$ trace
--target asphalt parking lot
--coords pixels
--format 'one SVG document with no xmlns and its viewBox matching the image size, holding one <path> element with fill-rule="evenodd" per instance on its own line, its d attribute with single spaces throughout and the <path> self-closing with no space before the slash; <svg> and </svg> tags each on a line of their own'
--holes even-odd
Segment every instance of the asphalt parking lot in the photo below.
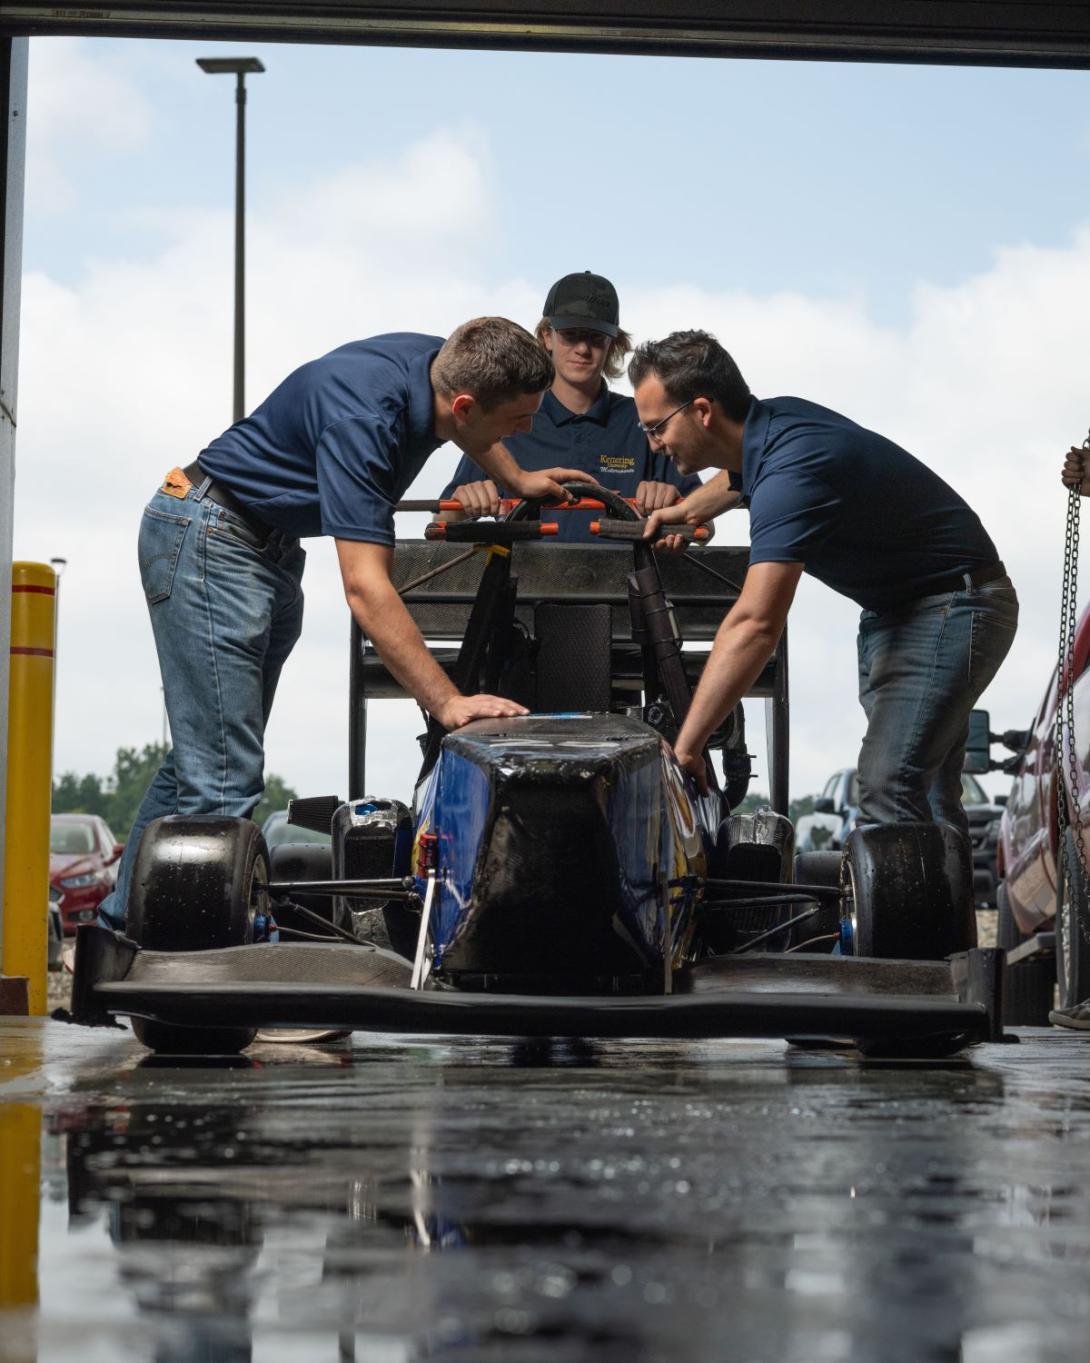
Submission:
<svg viewBox="0 0 1090 1363">
<path fill-rule="evenodd" d="M 225 1065 L 154 1061 L 124 1032 L 9 1019 L 0 1023 L 0 1143 L 6 1199 L 1 1280 L 38 1293 L 39 1309 L 9 1305 L 0 1318 L 0 1360 L 424 1360 L 740 1360 L 779 1363 L 849 1360 L 1054 1363 L 1084 1357 L 1090 1320 L 1090 1035 L 1034 1031 L 943 1064 L 881 1064 L 756 1042 L 511 1045 L 471 1039 L 367 1038 L 325 1047 L 264 1045 Z"/>
</svg>

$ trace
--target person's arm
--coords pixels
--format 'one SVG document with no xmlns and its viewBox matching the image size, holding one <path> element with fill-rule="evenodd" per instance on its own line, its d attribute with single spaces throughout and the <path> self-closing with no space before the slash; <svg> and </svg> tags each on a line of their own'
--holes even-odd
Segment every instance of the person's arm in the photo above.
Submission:
<svg viewBox="0 0 1090 1363">
<path fill-rule="evenodd" d="M 455 500 L 462 503 L 463 510 L 439 512 L 439 521 L 452 522 L 498 514 L 500 493 L 493 482 L 487 479 L 479 466 L 467 455 L 463 455 L 450 481 L 441 493 L 439 500 Z"/>
<path fill-rule="evenodd" d="M 508 717 L 527 713 L 525 707 L 506 699 L 485 694 L 463 696 L 431 656 L 418 629 L 392 583 L 390 576 L 394 552 L 391 546 L 339 538 L 335 540 L 347 602 L 358 625 L 377 650 L 388 670 L 428 713 L 450 730 L 477 718 Z"/>
<path fill-rule="evenodd" d="M 649 516 L 644 532 L 644 539 L 657 539 L 663 527 L 676 524 L 698 525 L 711 520 L 736 506 L 741 499 L 741 491 L 730 488 L 730 473 L 724 469 L 681 500 L 655 511 Z"/>
<path fill-rule="evenodd" d="M 1063 484 L 1068 488 L 1077 487 L 1081 496 L 1090 496 L 1090 450 L 1072 446 L 1066 456 L 1061 476 Z"/>
<path fill-rule="evenodd" d="M 570 499 L 558 479 L 572 479 L 595 483 L 599 481 L 584 470 L 559 467 L 533 472 L 523 470 L 502 442 L 496 442 L 489 450 L 476 456 L 477 461 L 492 481 L 509 490 L 517 497 L 563 500 Z"/>
<path fill-rule="evenodd" d="M 804 565 L 799 563 L 763 562 L 749 566 L 741 593 L 721 624 L 691 704 L 673 747 L 679 762 L 693 776 L 702 792 L 708 791 L 702 754 L 710 735 L 748 691 L 764 667 L 779 641 Z"/>
<path fill-rule="evenodd" d="M 461 511 L 443 511 L 438 518 L 443 521 L 459 521 L 499 515 L 500 509 L 500 492 L 495 483 L 488 479 L 459 484 L 449 495 L 450 499 L 461 503 Z"/>
</svg>

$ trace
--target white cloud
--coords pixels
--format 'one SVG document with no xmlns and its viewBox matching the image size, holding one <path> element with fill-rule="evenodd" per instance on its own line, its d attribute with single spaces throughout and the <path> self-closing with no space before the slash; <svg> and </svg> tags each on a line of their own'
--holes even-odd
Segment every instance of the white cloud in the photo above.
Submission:
<svg viewBox="0 0 1090 1363">
<path fill-rule="evenodd" d="M 93 154 L 117 155 L 143 146 L 155 122 L 150 105 L 131 78 L 119 67 L 96 57 L 86 43 L 74 38 L 52 38 L 33 42 L 31 50 L 27 142 L 27 195 L 37 211 L 60 215 L 74 207 L 75 197 L 67 169 Z"/>
<path fill-rule="evenodd" d="M 116 747 L 157 738 L 161 721 L 157 673 L 135 565 L 135 534 L 141 506 L 163 471 L 190 460 L 228 421 L 230 393 L 231 216 L 193 211 L 172 215 L 167 245 L 145 262 L 92 261 L 73 288 L 36 273 L 24 281 L 16 552 L 31 559 L 65 555 L 57 744 L 57 767 L 106 771 Z M 943 474 L 980 511 L 1021 591 L 1024 621 L 1011 658 L 988 696 L 995 728 L 1026 723 L 1043 689 L 1054 652 L 1064 500 L 1058 481 L 1059 455 L 1085 428 L 1085 349 L 1079 328 L 1090 307 L 1089 230 L 1061 249 L 1022 245 L 997 253 L 990 270 L 950 288 L 921 283 L 906 326 L 877 326 L 858 298 L 708 292 L 697 285 L 621 280 L 627 322 L 640 338 L 694 324 L 712 329 L 733 350 L 758 393 L 797 392 L 843 411 L 905 444 Z M 255 402 L 297 364 L 345 340 L 393 328 L 444 332 L 467 316 L 494 311 L 534 321 L 544 280 L 496 279 L 490 261 L 497 219 L 487 147 L 473 130 L 441 130 L 411 146 L 298 188 L 292 201 L 250 220 L 249 396 Z M 269 735 L 269 765 L 303 792 L 345 792 L 347 617 L 329 542 L 309 546 L 307 632 L 285 672 Z M 854 606 L 806 580 L 791 618 L 794 792 L 817 790 L 830 770 L 855 760 L 863 725 L 855 695 Z M 407 795 L 418 723 L 407 704 L 373 726 L 369 785 L 377 792 Z M 454 464 L 450 450 L 436 454 L 417 491 L 437 492 Z M 765 774 L 759 707 L 753 707 L 751 745 Z M 744 516 L 724 523 L 724 539 L 745 542 Z"/>
</svg>

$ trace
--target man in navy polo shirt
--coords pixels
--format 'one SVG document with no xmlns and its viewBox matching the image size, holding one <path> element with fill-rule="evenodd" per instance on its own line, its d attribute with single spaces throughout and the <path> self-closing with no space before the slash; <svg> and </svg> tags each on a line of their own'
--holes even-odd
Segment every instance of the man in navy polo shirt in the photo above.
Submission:
<svg viewBox="0 0 1090 1363">
<path fill-rule="evenodd" d="M 527 429 L 552 378 L 552 365 L 529 332 L 502 317 L 465 322 L 448 339 L 400 332 L 346 345 L 296 370 L 254 412 L 213 441 L 188 468 L 172 470 L 145 510 L 139 537 L 139 562 L 161 669 L 173 746 L 143 800 L 119 868 L 117 887 L 99 909 L 109 924 L 122 926 L 134 853 L 146 823 L 172 813 L 250 817 L 263 792 L 264 733 L 280 672 L 302 629 L 302 536 L 334 537 L 348 606 L 390 671 L 430 714 L 451 730 L 473 719 L 526 713 L 521 705 L 490 695 L 462 696 L 432 657 L 390 579 L 394 540 L 394 507 L 436 447 L 450 439 L 519 496 L 564 497 L 556 478 L 578 476 L 565 467 L 526 474 L 499 441 Z"/>
<path fill-rule="evenodd" d="M 610 392 L 606 380 L 620 376 L 633 343 L 619 325 L 619 299 L 609 279 L 586 272 L 566 275 L 551 287 L 535 334 L 554 362 L 555 376 L 530 429 L 503 441 L 522 469 L 539 470 L 561 463 L 575 466 L 606 487 L 634 500 L 642 515 L 671 504 L 700 485 L 700 479 L 684 476 L 661 453 L 652 450 L 640 429 L 633 399 Z M 497 515 L 500 499 L 512 491 L 488 478 L 468 454 L 459 464 L 442 497 L 460 500 L 470 516 Z M 559 538 L 571 542 L 595 542 L 588 526 L 601 513 L 574 511 L 558 515 Z M 445 513 L 446 519 L 459 519 L 458 514 Z"/>
<path fill-rule="evenodd" d="M 708 333 L 691 330 L 640 346 L 629 368 L 642 425 L 650 440 L 688 474 L 710 467 L 724 470 L 684 501 L 650 516 L 647 535 L 654 538 L 664 525 L 699 522 L 742 502 L 750 511 L 750 563 L 740 596 L 723 621 L 674 749 L 702 788 L 706 778 L 701 754 L 709 736 L 754 682 L 776 646 L 803 569 L 863 607 L 858 640 L 859 694 L 868 722 L 858 764 L 861 820 L 869 822 L 947 821 L 969 833 L 960 793 L 969 712 L 1009 651 L 1017 625 L 1018 599 L 990 538 L 972 508 L 930 469 L 891 441 L 821 406 L 793 397 L 754 399 L 730 354 Z"/>
</svg>

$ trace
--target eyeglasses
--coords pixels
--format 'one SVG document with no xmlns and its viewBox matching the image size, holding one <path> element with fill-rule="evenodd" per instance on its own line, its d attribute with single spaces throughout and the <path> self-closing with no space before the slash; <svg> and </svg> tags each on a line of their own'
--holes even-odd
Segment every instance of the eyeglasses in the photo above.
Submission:
<svg viewBox="0 0 1090 1363">
<path fill-rule="evenodd" d="M 650 426 L 642 422 L 637 423 L 640 430 L 648 439 L 660 439 L 660 433 L 672 418 L 691 405 L 695 399 L 690 399 Z"/>
</svg>

